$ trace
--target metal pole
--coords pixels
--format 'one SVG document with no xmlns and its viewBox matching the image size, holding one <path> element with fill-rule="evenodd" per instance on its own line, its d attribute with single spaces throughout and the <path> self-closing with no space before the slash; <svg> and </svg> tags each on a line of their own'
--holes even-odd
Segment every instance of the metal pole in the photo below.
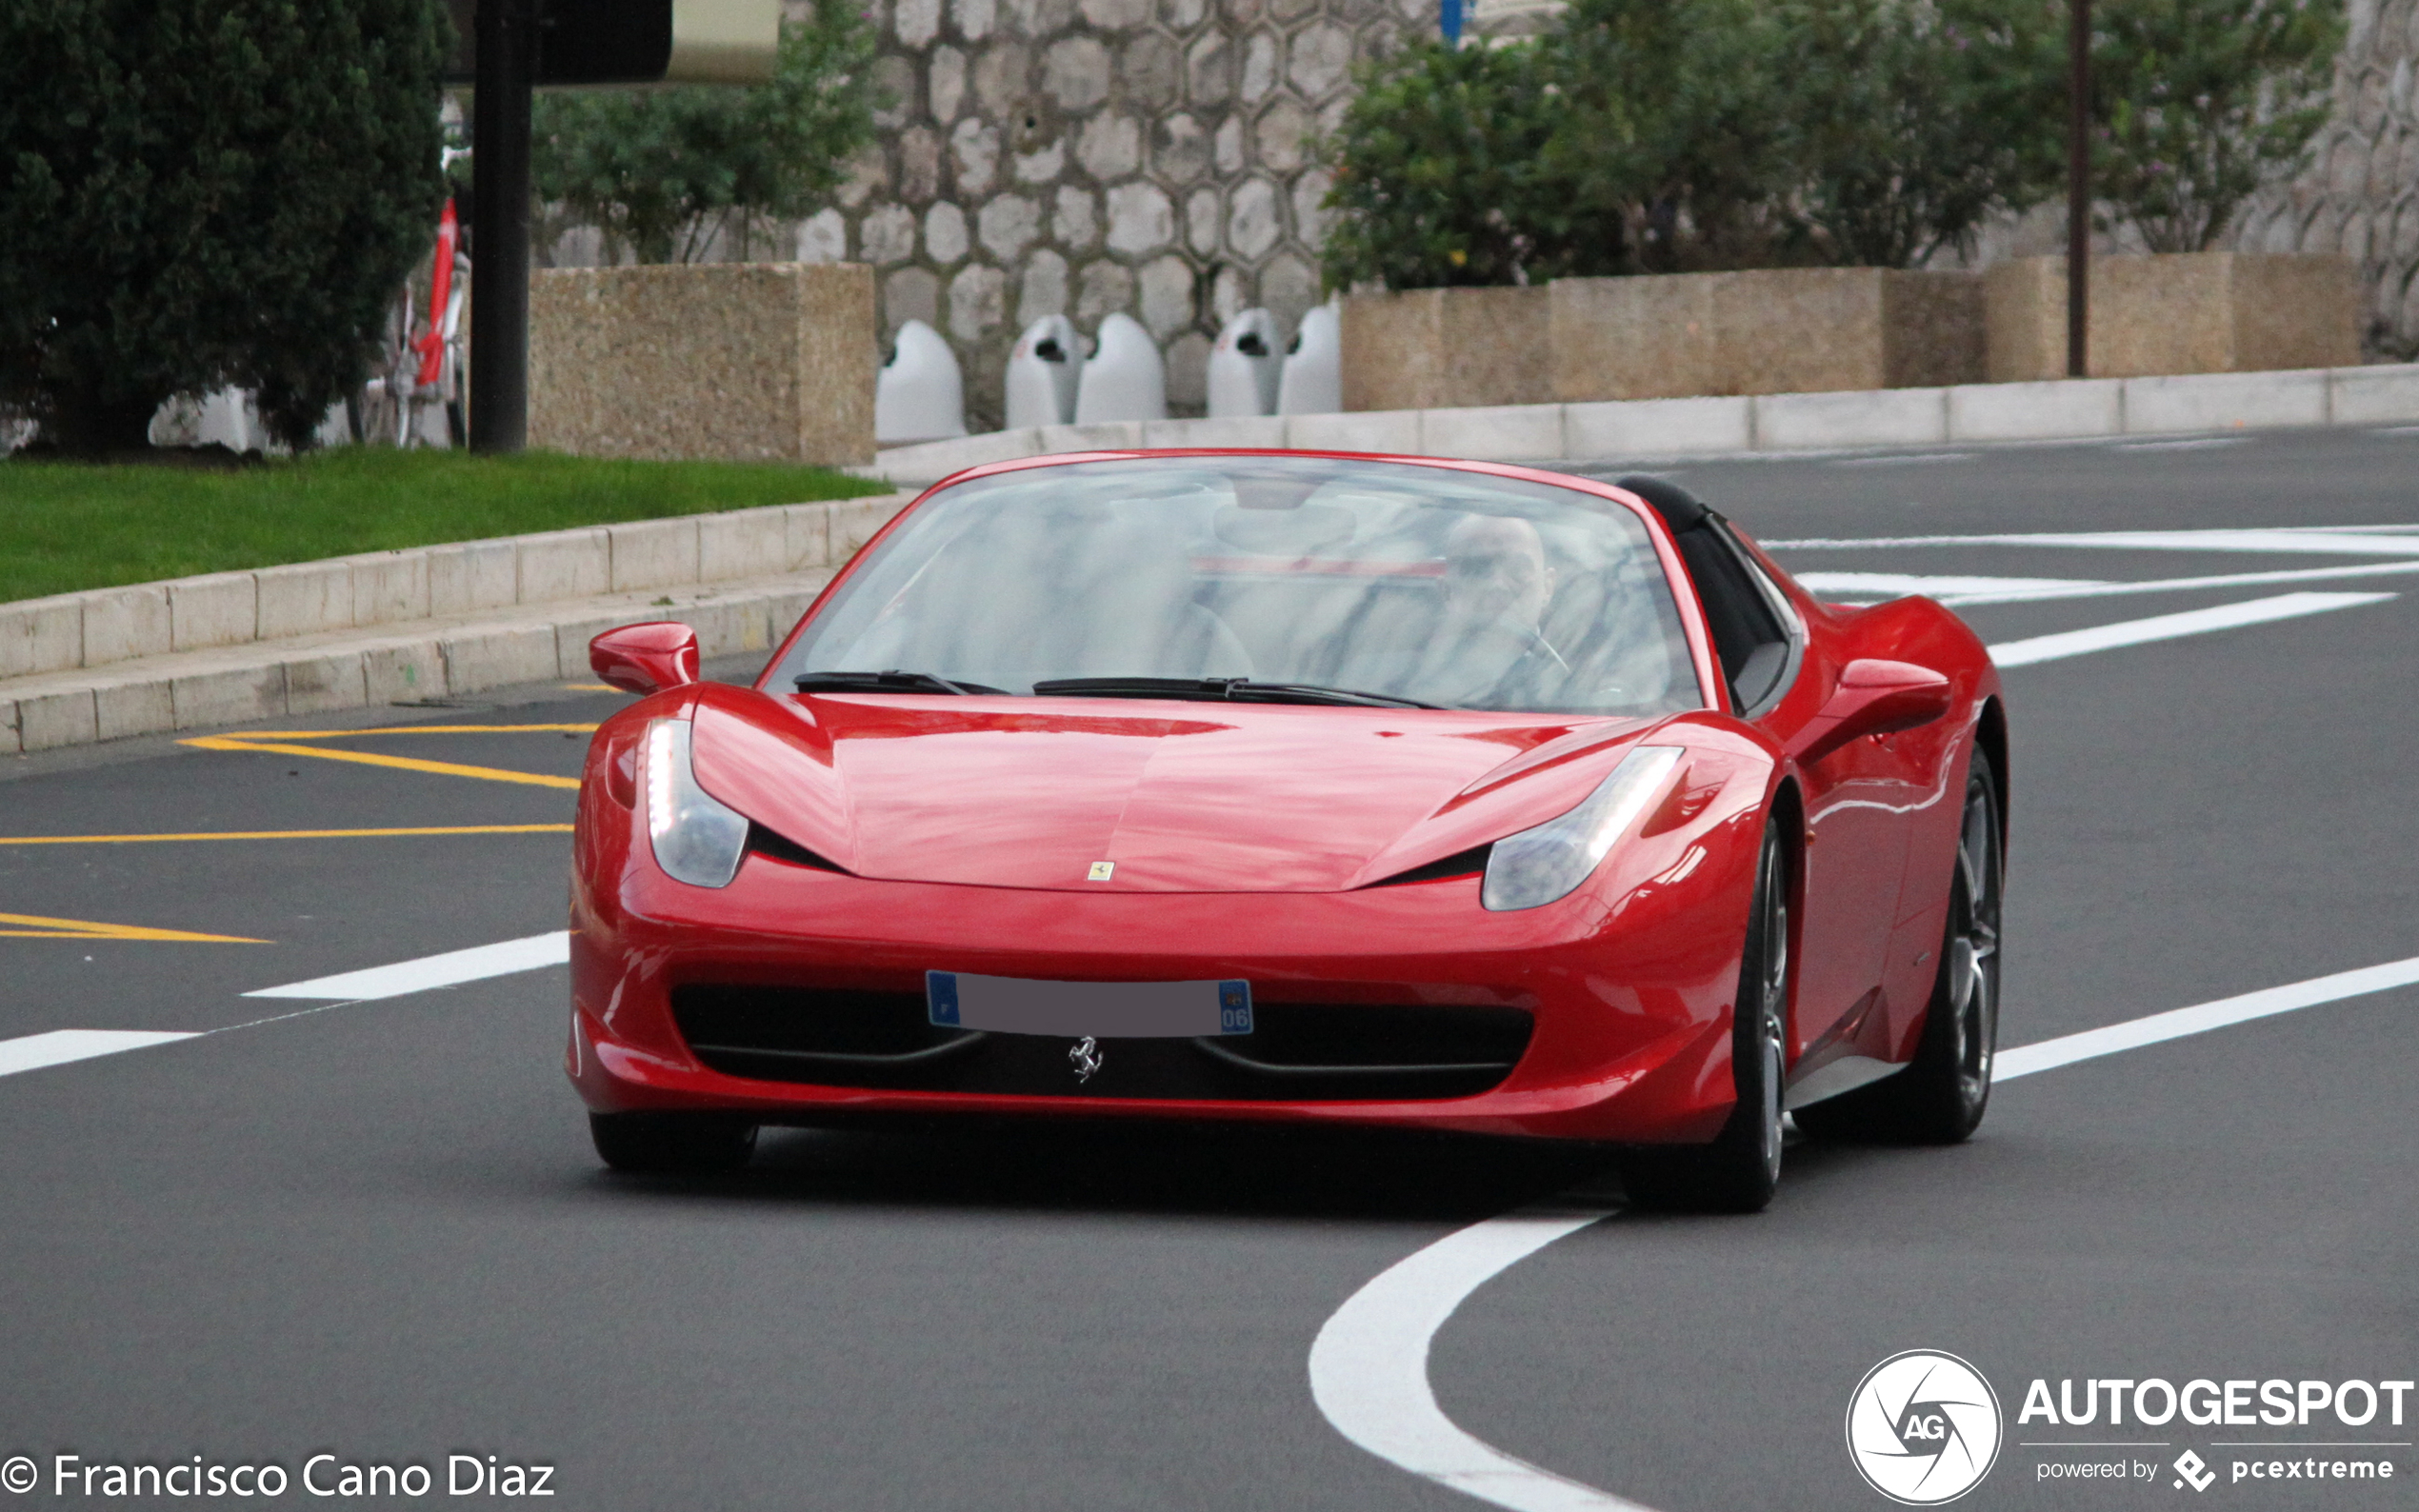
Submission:
<svg viewBox="0 0 2419 1512">
<path fill-rule="evenodd" d="M 2090 33 L 2089 0 L 2070 0 L 2070 34 L 2068 294 L 2068 376 L 2082 378 L 2088 373 L 2088 319 L 2091 189 L 2089 167 L 2090 100 L 2089 41 Z"/>
<path fill-rule="evenodd" d="M 519 452 L 526 445 L 527 420 L 531 101 L 535 68 L 535 0 L 478 0 L 473 139 L 473 280 L 470 344 L 470 444 L 473 452 Z"/>
</svg>

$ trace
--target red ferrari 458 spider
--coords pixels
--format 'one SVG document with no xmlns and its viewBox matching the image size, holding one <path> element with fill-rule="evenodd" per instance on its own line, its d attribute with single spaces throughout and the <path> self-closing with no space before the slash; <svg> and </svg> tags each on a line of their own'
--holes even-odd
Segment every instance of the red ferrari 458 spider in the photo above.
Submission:
<svg viewBox="0 0 2419 1512">
<path fill-rule="evenodd" d="M 599 675 L 644 697 L 599 728 L 585 765 L 574 847 L 570 1067 L 605 1162 L 624 1169 L 725 1168 L 749 1159 L 758 1126 L 903 1113 L 1292 1121 L 1566 1138 L 1617 1145 L 1633 1201 L 1733 1210 L 1763 1206 L 1781 1170 L 1785 1114 L 1809 1133 L 1948 1143 L 1977 1126 L 1992 1071 L 2008 763 L 2003 695 L 1986 649 L 1954 615 L 1921 598 L 1854 611 L 1815 602 L 1729 521 L 1664 480 L 1614 485 L 1503 465 L 1301 453 L 1200 451 L 1050 457 L 968 471 L 922 495 L 834 578 L 752 687 L 704 683 L 685 627 L 633 625 L 592 643 Z"/>
</svg>

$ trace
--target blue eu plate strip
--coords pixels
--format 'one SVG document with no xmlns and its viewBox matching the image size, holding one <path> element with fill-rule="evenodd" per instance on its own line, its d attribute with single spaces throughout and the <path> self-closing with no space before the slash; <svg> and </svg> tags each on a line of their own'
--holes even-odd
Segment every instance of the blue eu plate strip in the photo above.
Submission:
<svg viewBox="0 0 2419 1512">
<path fill-rule="evenodd" d="M 929 1015 L 930 1024 L 956 1028 L 961 1024 L 956 973 L 930 969 L 927 974 Z"/>
</svg>

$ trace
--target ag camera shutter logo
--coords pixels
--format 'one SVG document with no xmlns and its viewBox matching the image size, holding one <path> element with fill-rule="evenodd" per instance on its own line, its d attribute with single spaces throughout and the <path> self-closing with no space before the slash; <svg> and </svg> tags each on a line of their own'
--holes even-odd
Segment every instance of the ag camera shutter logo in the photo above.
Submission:
<svg viewBox="0 0 2419 1512">
<path fill-rule="evenodd" d="M 1868 1372 L 1851 1396 L 1846 1429 L 1850 1457 L 1867 1482 L 1881 1494 L 1902 1504 L 1925 1506 L 1949 1502 L 1964 1495 L 1988 1476 L 2002 1444 L 2003 1421 L 1995 1392 L 1973 1365 L 1955 1356 L 1929 1350 L 1909 1350 L 1889 1358 Z"/>
</svg>

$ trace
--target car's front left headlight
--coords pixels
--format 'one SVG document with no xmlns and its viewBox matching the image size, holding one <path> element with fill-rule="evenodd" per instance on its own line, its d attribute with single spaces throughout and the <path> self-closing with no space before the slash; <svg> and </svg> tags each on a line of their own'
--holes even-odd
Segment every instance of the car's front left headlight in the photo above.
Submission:
<svg viewBox="0 0 2419 1512">
<path fill-rule="evenodd" d="M 1619 838 L 1660 793 L 1686 750 L 1670 746 L 1637 746 L 1581 804 L 1553 819 L 1492 844 L 1482 885 L 1482 903 L 1489 910 L 1507 911 L 1538 907 L 1568 896 L 1590 875 Z"/>
<path fill-rule="evenodd" d="M 691 764 L 692 724 L 687 719 L 665 718 L 653 721 L 648 728 L 645 745 L 645 785 L 648 826 L 657 865 L 675 880 L 703 887 L 723 887 L 732 880 L 742 858 L 750 826 L 747 818 L 707 793 L 696 782 Z"/>
</svg>

